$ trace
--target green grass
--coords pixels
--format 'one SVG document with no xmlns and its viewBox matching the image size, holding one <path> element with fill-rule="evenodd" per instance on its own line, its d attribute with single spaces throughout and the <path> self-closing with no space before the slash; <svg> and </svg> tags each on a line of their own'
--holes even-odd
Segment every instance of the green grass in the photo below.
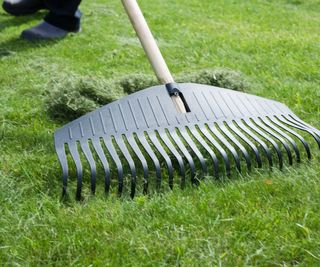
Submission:
<svg viewBox="0 0 320 267">
<path fill-rule="evenodd" d="M 45 108 L 44 93 L 52 79 L 58 79 L 64 75 L 73 74 L 111 79 L 138 72 L 151 74 L 152 72 L 118 0 L 106 1 L 83 2 L 83 32 L 59 42 L 39 44 L 30 44 L 18 39 L 21 30 L 35 24 L 44 15 L 14 18 L 0 12 L 0 264 L 11 266 L 106 266 L 176 265 L 181 266 L 320 266 L 320 180 L 319 153 L 314 145 L 314 160 L 310 165 L 306 162 L 280 172 L 264 170 L 226 181 L 214 181 L 207 179 L 198 189 L 190 187 L 183 191 L 176 189 L 160 195 L 140 196 L 133 201 L 112 196 L 106 199 L 100 191 L 97 197 L 88 197 L 81 203 L 60 201 L 61 186 L 59 165 L 54 152 L 52 132 L 63 124 L 50 119 Z M 320 92 L 319 88 L 320 44 L 320 2 L 316 0 L 251 0 L 232 1 L 188 0 L 166 1 L 139 1 L 173 73 L 177 75 L 185 71 L 222 67 L 240 71 L 259 85 L 250 89 L 250 93 L 276 99 L 285 103 L 304 120 L 320 129 Z"/>
</svg>

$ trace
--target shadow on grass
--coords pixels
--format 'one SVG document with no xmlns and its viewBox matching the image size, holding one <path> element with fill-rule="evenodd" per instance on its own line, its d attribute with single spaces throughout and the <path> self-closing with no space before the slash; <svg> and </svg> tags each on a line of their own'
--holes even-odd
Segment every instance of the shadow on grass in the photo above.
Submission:
<svg viewBox="0 0 320 267">
<path fill-rule="evenodd" d="M 32 42 L 21 39 L 19 35 L 18 36 L 2 42 L 0 40 L 0 59 L 6 57 L 12 56 L 18 53 L 23 52 L 34 49 L 53 45 L 59 42 L 56 40 Z M 44 12 L 40 12 L 33 15 L 15 17 L 10 15 L 4 14 L 0 14 L 0 33 L 6 29 L 6 28 L 15 27 L 19 26 L 23 24 L 26 24 L 31 21 L 35 20 L 35 25 L 37 24 L 37 20 L 40 22 L 44 16 Z"/>
<path fill-rule="evenodd" d="M 1 42 L 0 43 L 0 59 L 6 57 L 8 57 L 16 55 L 17 53 L 24 52 L 38 48 L 42 48 L 55 45 L 58 41 L 59 40 L 42 41 L 32 42 L 24 40 L 19 37 L 17 37 Z"/>
<path fill-rule="evenodd" d="M 7 28 L 12 27 L 16 27 L 29 22 L 33 20 L 39 20 L 39 21 L 43 18 L 45 13 L 44 12 L 40 12 L 32 15 L 20 16 L 14 16 L 7 14 L 0 14 L 0 32 L 1 32 Z"/>
</svg>

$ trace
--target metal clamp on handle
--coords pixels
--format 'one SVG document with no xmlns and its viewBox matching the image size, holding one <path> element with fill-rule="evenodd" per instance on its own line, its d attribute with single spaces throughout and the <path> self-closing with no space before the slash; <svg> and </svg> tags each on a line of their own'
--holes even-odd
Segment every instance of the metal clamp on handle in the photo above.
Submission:
<svg viewBox="0 0 320 267">
<path fill-rule="evenodd" d="M 182 107 L 186 111 L 182 113 L 184 113 L 191 112 L 189 107 L 183 95 L 179 89 L 179 85 L 176 83 L 168 83 L 165 85 L 168 93 L 171 98 L 177 101 L 178 102 L 173 101 L 176 103 L 179 103 L 179 106 Z"/>
<path fill-rule="evenodd" d="M 166 83 L 166 88 L 168 92 L 169 95 L 172 96 L 179 96 L 181 92 L 180 91 L 178 88 L 178 84 L 174 83 L 168 83 L 167 85 Z"/>
</svg>

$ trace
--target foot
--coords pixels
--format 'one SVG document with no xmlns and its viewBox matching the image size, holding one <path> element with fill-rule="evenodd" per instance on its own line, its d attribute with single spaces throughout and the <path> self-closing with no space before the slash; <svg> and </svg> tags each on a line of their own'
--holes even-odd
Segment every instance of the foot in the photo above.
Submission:
<svg viewBox="0 0 320 267">
<path fill-rule="evenodd" d="M 45 8 L 45 5 L 43 0 L 4 0 L 3 4 L 2 6 L 5 11 L 12 15 L 18 16 L 21 15 L 25 15 L 32 14 L 40 10 Z"/>
<path fill-rule="evenodd" d="M 21 38 L 31 41 L 44 40 L 48 40 L 61 39 L 67 36 L 70 32 L 57 27 L 50 24 L 44 21 L 43 22 L 29 29 L 24 30 L 21 34 Z M 80 28 L 79 30 L 73 32 L 80 32 Z"/>
</svg>

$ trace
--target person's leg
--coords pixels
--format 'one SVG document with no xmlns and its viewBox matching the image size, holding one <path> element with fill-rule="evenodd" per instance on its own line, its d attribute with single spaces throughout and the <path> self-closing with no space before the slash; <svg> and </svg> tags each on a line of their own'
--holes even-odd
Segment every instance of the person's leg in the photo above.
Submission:
<svg viewBox="0 0 320 267">
<path fill-rule="evenodd" d="M 43 22 L 36 26 L 26 30 L 22 31 L 21 37 L 28 40 L 51 39 L 55 39 L 62 38 L 68 35 L 69 32 L 79 32 L 80 28 L 80 24 L 81 12 L 78 10 L 81 0 L 45 0 L 46 7 L 49 11 Z"/>
<path fill-rule="evenodd" d="M 77 11 L 80 4 L 81 0 L 45 0 L 45 4 L 49 11 L 48 15 L 43 19 L 48 23 L 54 26 L 70 32 L 75 32 L 79 31 L 80 27 L 80 15 Z"/>
</svg>

